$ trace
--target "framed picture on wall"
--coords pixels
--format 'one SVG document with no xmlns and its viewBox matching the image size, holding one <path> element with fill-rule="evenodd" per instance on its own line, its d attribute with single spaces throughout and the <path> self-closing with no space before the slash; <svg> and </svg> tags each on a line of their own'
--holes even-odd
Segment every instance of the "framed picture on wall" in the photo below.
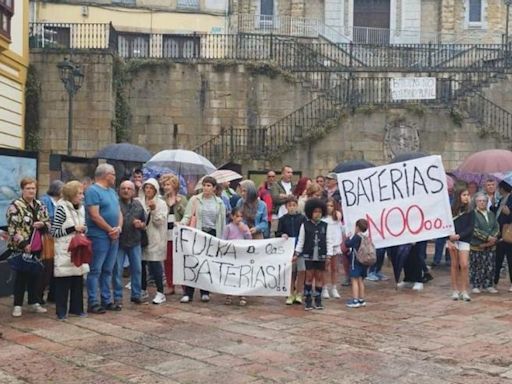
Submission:
<svg viewBox="0 0 512 384">
<path fill-rule="evenodd" d="M 38 164 L 37 153 L 25 151 L 0 148 L 0 228 L 7 226 L 6 217 L 6 212 L 9 205 L 13 200 L 21 196 L 20 182 L 22 178 L 29 177 L 37 179 L 38 171 Z"/>
<path fill-rule="evenodd" d="M 96 159 L 56 154 L 50 154 L 50 179 L 53 180 L 59 179 L 65 182 L 74 180 L 81 181 L 85 178 L 93 178 L 95 169 L 98 164 L 98 160 Z"/>
</svg>

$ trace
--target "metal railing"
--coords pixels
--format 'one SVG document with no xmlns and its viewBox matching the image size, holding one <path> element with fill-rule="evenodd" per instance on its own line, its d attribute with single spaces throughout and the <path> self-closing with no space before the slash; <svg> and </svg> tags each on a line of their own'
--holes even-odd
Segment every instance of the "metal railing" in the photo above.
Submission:
<svg viewBox="0 0 512 384">
<path fill-rule="evenodd" d="M 29 38 L 29 44 L 31 48 L 60 48 L 83 49 L 105 49 L 110 48 L 112 41 L 111 36 L 113 29 L 110 23 L 48 23 L 30 23 Z"/>
<path fill-rule="evenodd" d="M 439 32 L 423 31 L 421 29 L 415 30 L 398 30 L 383 28 L 353 26 L 352 42 L 360 44 L 385 45 L 393 44 L 397 41 L 415 43 L 432 43 L 436 44 L 445 43 L 454 43 L 453 39 L 454 35 Z"/>
</svg>

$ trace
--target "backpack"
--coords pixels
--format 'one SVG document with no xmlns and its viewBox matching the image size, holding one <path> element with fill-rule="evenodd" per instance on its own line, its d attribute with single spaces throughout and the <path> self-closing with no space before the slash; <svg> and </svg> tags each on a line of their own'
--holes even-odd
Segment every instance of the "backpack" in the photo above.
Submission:
<svg viewBox="0 0 512 384">
<path fill-rule="evenodd" d="M 361 243 L 359 249 L 355 252 L 356 258 L 358 262 L 365 266 L 370 266 L 376 263 L 377 258 L 376 255 L 376 249 L 373 243 L 369 237 L 364 235 L 360 234 L 361 239 Z"/>
</svg>

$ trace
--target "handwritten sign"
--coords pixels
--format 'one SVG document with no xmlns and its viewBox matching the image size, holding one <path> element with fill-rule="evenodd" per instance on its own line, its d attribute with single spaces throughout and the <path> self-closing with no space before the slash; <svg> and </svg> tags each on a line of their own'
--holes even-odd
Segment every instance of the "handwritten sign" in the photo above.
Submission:
<svg viewBox="0 0 512 384">
<path fill-rule="evenodd" d="M 195 229 L 179 225 L 174 232 L 173 278 L 175 283 L 224 294 L 244 296 L 287 296 L 291 280 L 292 266 L 292 258 L 294 250 L 294 239 L 285 240 L 281 238 L 261 240 L 222 240 Z"/>
<path fill-rule="evenodd" d="M 410 78 L 393 78 L 391 81 L 391 90 L 392 100 L 411 100 L 436 99 L 436 78 L 432 77 L 412 77 Z"/>
<path fill-rule="evenodd" d="M 338 174 L 338 181 L 342 198 L 342 203 L 347 232 L 354 232 L 356 220 L 363 218 L 369 222 L 369 234 L 377 248 L 385 247 L 438 238 L 454 233 L 454 227 L 452 218 L 444 169 L 440 156 L 430 156 L 399 163 Z"/>
</svg>

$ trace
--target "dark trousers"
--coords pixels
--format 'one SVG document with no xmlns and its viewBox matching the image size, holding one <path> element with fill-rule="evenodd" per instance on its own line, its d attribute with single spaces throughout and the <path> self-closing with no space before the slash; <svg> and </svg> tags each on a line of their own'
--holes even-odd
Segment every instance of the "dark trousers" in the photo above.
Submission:
<svg viewBox="0 0 512 384">
<path fill-rule="evenodd" d="M 149 273 L 153 278 L 155 282 L 158 292 L 162 293 L 164 292 L 163 281 L 163 273 L 162 262 L 158 261 L 142 261 L 142 279 L 141 286 L 142 290 L 147 290 L 147 271 L 149 268 Z"/>
<path fill-rule="evenodd" d="M 36 288 L 39 276 L 34 274 L 23 272 L 17 272 L 15 278 L 13 290 L 14 296 L 14 306 L 22 306 L 23 304 L 25 291 L 28 291 L 28 305 L 39 303 L 39 298 L 36 291 Z"/>
<path fill-rule="evenodd" d="M 55 285 L 55 292 L 54 294 L 55 298 L 56 312 L 57 316 L 63 317 L 67 315 L 68 311 L 68 302 L 69 304 L 69 313 L 79 315 L 84 312 L 83 305 L 83 276 L 69 276 L 67 277 L 54 277 Z"/>
<path fill-rule="evenodd" d="M 404 264 L 404 282 L 423 282 L 423 271 L 422 267 L 424 261 L 422 253 L 422 245 L 418 245 L 421 243 L 416 243 L 412 248 Z"/>
<path fill-rule="evenodd" d="M 507 258 L 510 282 L 512 283 L 512 244 L 507 243 L 503 241 L 497 242 L 496 257 L 496 266 L 495 270 L 494 281 L 495 285 L 497 285 L 499 281 L 500 277 L 500 273 L 505 257 Z"/>
<path fill-rule="evenodd" d="M 195 291 L 195 289 L 194 287 L 184 286 L 185 295 L 192 299 Z M 202 231 L 212 236 L 216 236 L 216 231 L 217 230 L 208 228 L 203 228 Z M 203 295 L 209 295 L 209 291 L 201 290 L 200 289 L 200 294 Z"/>
<path fill-rule="evenodd" d="M 39 299 L 39 302 L 43 302 L 44 298 L 44 293 L 47 287 L 49 289 L 47 299 L 49 301 L 54 301 L 54 280 L 53 276 L 54 266 L 54 260 L 46 260 L 42 262 L 44 265 L 44 270 L 39 276 L 37 284 L 36 293 Z"/>
</svg>

